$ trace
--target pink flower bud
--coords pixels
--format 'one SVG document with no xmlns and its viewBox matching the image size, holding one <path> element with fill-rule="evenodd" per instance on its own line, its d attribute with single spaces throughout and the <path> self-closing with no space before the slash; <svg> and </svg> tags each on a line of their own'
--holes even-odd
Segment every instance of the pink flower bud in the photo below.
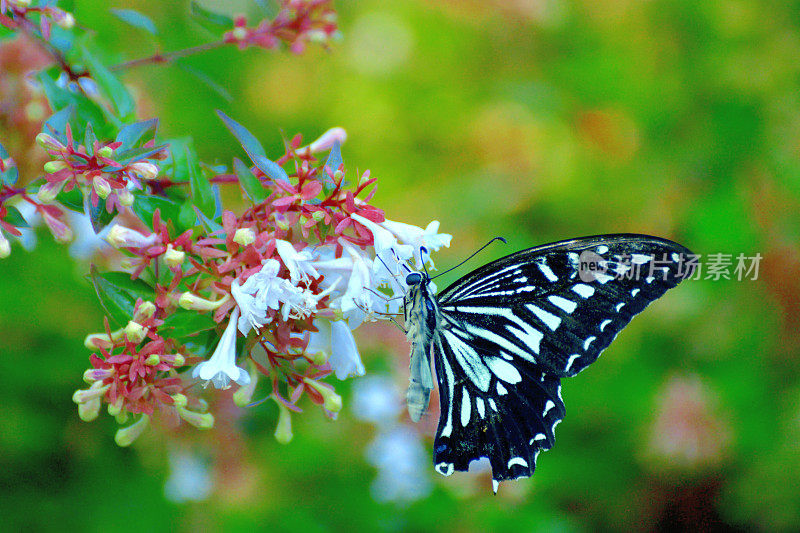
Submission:
<svg viewBox="0 0 800 533">
<path fill-rule="evenodd" d="M 185 252 L 177 250 L 173 248 L 172 244 L 168 244 L 166 250 L 164 254 L 164 261 L 168 267 L 173 268 L 181 267 L 180 266 L 183 262 L 185 258 Z"/>
<path fill-rule="evenodd" d="M 327 410 L 333 413 L 338 413 L 342 408 L 342 400 L 341 396 L 335 393 L 331 388 L 312 379 L 308 378 L 304 378 L 302 381 L 319 393 L 323 398 L 323 407 Z"/>
<path fill-rule="evenodd" d="M 90 422 L 97 418 L 99 414 L 101 403 L 100 398 L 95 398 L 86 402 L 78 404 L 78 410 L 79 418 L 86 422 Z"/>
<path fill-rule="evenodd" d="M 134 442 L 143 432 L 149 424 L 149 416 L 145 414 L 136 422 L 125 428 L 118 430 L 115 435 L 115 441 L 119 446 L 124 447 L 128 446 Z"/>
<path fill-rule="evenodd" d="M 65 182 L 63 180 L 56 182 L 49 182 L 42 185 L 37 193 L 37 198 L 43 203 L 48 203 L 52 202 L 61 191 L 63 187 Z"/>
<path fill-rule="evenodd" d="M 62 243 L 66 243 L 71 241 L 73 237 L 73 233 L 70 227 L 66 225 L 63 221 L 55 217 L 45 210 L 43 213 L 43 219 L 57 242 Z"/>
<path fill-rule="evenodd" d="M 293 436 L 291 424 L 291 416 L 289 410 L 280 402 L 276 402 L 279 409 L 279 417 L 274 436 L 278 443 L 287 444 L 292 440 Z"/>
<path fill-rule="evenodd" d="M 65 12 L 61 12 L 61 15 L 55 19 L 56 24 L 60 27 L 64 29 L 70 29 L 74 27 L 75 21 L 74 17 L 71 13 Z"/>
<path fill-rule="evenodd" d="M 108 146 L 103 146 L 98 150 L 97 155 L 104 158 L 109 158 L 114 154 L 114 150 L 112 147 Z"/>
<path fill-rule="evenodd" d="M 316 153 L 328 150 L 333 147 L 334 143 L 338 141 L 341 145 L 347 140 L 347 133 L 342 127 L 335 127 L 324 132 L 321 136 L 306 147 L 300 149 L 298 152 L 305 150 L 311 153 Z M 335 171 L 337 169 L 331 169 Z"/>
<path fill-rule="evenodd" d="M 155 313 L 156 309 L 155 305 L 151 302 L 147 301 L 143 301 L 136 309 L 134 315 L 134 320 L 137 322 L 141 322 L 148 319 L 153 317 Z"/>
<path fill-rule="evenodd" d="M 148 180 L 153 179 L 157 176 L 159 172 L 159 168 L 155 164 L 147 162 L 137 162 L 127 166 L 128 170 L 138 175 L 143 179 Z"/>
<path fill-rule="evenodd" d="M 188 310 L 205 311 L 209 311 L 214 310 L 227 301 L 229 297 L 227 295 L 226 297 L 216 301 L 211 301 L 200 297 L 190 292 L 184 292 L 181 296 L 178 302 L 181 307 Z"/>
<path fill-rule="evenodd" d="M 44 164 L 44 168 L 45 172 L 52 174 L 61 170 L 70 167 L 67 163 L 63 161 L 50 161 Z"/>
<path fill-rule="evenodd" d="M 240 245 L 240 246 L 245 247 L 255 242 L 256 235 L 253 229 L 249 228 L 241 228 L 237 229 L 233 238 L 233 241 Z"/>
<path fill-rule="evenodd" d="M 50 135 L 45 133 L 41 133 L 36 136 L 36 141 L 44 148 L 49 150 L 60 151 L 64 150 L 66 147 L 59 141 Z"/>
<path fill-rule="evenodd" d="M 187 397 L 184 394 L 178 393 L 170 396 L 173 399 L 174 403 L 173 405 L 176 407 L 184 407 L 187 405 L 188 401 Z"/>
<path fill-rule="evenodd" d="M 95 191 L 100 198 L 105 199 L 108 197 L 112 190 L 111 186 L 107 180 L 101 176 L 93 178 L 92 185 Z"/>
<path fill-rule="evenodd" d="M 177 410 L 180 417 L 190 424 L 200 429 L 211 429 L 214 425 L 214 416 L 208 412 L 203 414 L 188 410 L 184 407 L 178 407 Z"/>
<path fill-rule="evenodd" d="M 106 237 L 107 242 L 116 248 L 139 248 L 151 246 L 160 240 L 158 234 L 151 234 L 147 236 L 143 235 L 137 231 L 117 224 L 115 224 L 108 233 Z"/>
<path fill-rule="evenodd" d="M 118 190 L 117 195 L 120 204 L 127 207 L 132 206 L 134 202 L 134 196 L 128 189 L 124 188 Z"/>
<path fill-rule="evenodd" d="M 140 324 L 134 321 L 130 321 L 125 328 L 125 334 L 129 342 L 136 344 L 140 343 L 145 338 L 147 333 L 147 329 Z"/>
</svg>

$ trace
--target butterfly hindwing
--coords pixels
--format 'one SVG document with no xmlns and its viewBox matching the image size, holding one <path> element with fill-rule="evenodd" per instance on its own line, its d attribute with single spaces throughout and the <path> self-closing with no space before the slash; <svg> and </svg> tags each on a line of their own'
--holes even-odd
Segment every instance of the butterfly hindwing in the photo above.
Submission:
<svg viewBox="0 0 800 533">
<path fill-rule="evenodd" d="M 551 447 L 554 441 L 553 430 L 565 413 L 560 394 L 560 378 L 573 376 L 593 362 L 630 320 L 652 302 L 692 273 L 692 254 L 672 241 L 640 235 L 608 235 L 565 241 L 518 252 L 474 270 L 444 290 L 438 297 L 440 322 L 433 352 L 440 392 L 441 416 L 434 447 L 434 465 L 441 474 L 468 469 L 469 461 L 488 456 L 495 481 L 532 475 L 538 453 Z"/>
<path fill-rule="evenodd" d="M 434 344 L 434 358 L 439 379 L 441 415 L 434 445 L 434 466 L 439 473 L 449 476 L 454 470 L 467 471 L 471 461 L 484 457 L 489 457 L 494 479 L 498 481 L 532 476 L 539 451 L 551 448 L 554 442 L 554 429 L 564 416 L 565 410 L 560 394 L 560 379 L 543 373 L 537 365 L 522 364 L 512 370 L 493 356 L 458 345 L 454 350 L 451 343 L 443 342 L 445 335 Z M 461 366 L 466 361 L 484 372 L 479 385 L 461 372 Z"/>
</svg>

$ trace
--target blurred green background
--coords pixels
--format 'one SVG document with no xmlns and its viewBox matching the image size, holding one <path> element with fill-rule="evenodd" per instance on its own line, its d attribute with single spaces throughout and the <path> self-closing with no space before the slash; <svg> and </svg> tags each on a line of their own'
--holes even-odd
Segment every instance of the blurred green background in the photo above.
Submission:
<svg viewBox="0 0 800 533">
<path fill-rule="evenodd" d="M 566 2 L 557 0 L 337 1 L 343 40 L 328 51 L 312 46 L 305 55 L 224 48 L 185 61 L 208 74 L 234 97 L 230 103 L 183 70 L 170 66 L 142 66 L 123 75 L 138 96 L 144 118 L 160 116 L 164 136 L 191 134 L 202 157 L 227 162 L 241 150 L 213 113 L 219 107 L 258 135 L 272 156 L 282 153 L 282 137 L 301 132 L 309 140 L 332 126 L 343 126 L 350 135 L 342 151 L 349 170 L 369 168 L 381 185 L 374 201 L 393 219 L 423 226 L 435 218 L 454 236 L 452 247 L 435 255 L 439 268 L 455 264 L 493 236 L 504 235 L 510 244 L 490 247 L 473 265 L 535 244 L 595 233 L 638 232 L 670 237 L 699 253 L 762 254 L 758 280 L 701 280 L 684 283 L 633 321 L 596 365 L 563 385 L 567 414 L 553 450 L 540 456 L 534 478 L 503 484 L 497 497 L 491 494 L 488 472 L 441 477 L 425 464 L 429 492 L 410 502 L 378 502 L 372 487 L 377 472 L 364 455 L 378 430 L 352 414 L 352 381 L 335 385 L 345 394 L 345 409 L 333 424 L 312 407 L 294 418 L 294 442 L 284 447 L 272 438 L 277 411 L 271 402 L 252 408 L 236 425 L 201 434 L 187 429 L 178 440 L 147 435 L 127 450 L 113 444 L 114 421 L 105 416 L 90 424 L 81 422 L 70 398 L 88 364 L 82 337 L 102 328 L 102 314 L 79 266 L 43 232 L 32 254 L 15 246 L 11 257 L 0 262 L 0 516 L 6 527 L 34 530 L 328 530 L 551 531 L 718 529 L 800 530 L 800 207 L 800 2 L 620 0 Z M 109 7 L 134 8 L 150 16 L 161 30 L 164 51 L 206 42 L 208 35 L 188 19 L 186 2 L 80 2 L 73 13 L 119 61 L 155 52 L 153 40 L 109 15 Z M 368 374 L 389 376 L 402 391 L 408 345 L 390 328 L 370 326 L 356 331 Z M 164 496 L 172 457 L 191 456 L 206 464 L 214 487 L 206 500 L 179 503 Z M 210 8 L 258 15 L 251 2 L 206 2 Z M 419 428 L 427 462 L 436 420 Z"/>
</svg>

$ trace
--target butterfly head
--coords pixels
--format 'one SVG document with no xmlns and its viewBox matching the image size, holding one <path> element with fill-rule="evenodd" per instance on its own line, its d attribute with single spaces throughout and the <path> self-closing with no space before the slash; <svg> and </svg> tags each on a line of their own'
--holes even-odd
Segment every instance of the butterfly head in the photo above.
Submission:
<svg viewBox="0 0 800 533">
<path fill-rule="evenodd" d="M 413 286 L 417 286 L 422 284 L 427 280 L 423 273 L 417 272 L 410 272 L 406 277 L 406 283 L 409 287 Z"/>
</svg>

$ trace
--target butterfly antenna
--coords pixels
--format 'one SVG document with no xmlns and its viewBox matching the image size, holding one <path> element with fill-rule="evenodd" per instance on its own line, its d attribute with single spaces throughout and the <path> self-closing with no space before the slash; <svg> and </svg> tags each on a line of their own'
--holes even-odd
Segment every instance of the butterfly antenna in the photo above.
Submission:
<svg viewBox="0 0 800 533">
<path fill-rule="evenodd" d="M 428 256 L 429 254 L 428 250 L 424 247 L 420 246 L 420 257 L 425 274 L 427 279 L 431 279 L 429 274 L 427 270 L 425 257 L 426 253 Z"/>
<path fill-rule="evenodd" d="M 455 269 L 463 265 L 495 241 L 499 240 L 505 244 L 507 244 L 506 238 L 501 237 L 495 237 L 489 241 L 468 257 L 460 263 L 438 274 L 430 279 L 434 279 Z"/>
</svg>

